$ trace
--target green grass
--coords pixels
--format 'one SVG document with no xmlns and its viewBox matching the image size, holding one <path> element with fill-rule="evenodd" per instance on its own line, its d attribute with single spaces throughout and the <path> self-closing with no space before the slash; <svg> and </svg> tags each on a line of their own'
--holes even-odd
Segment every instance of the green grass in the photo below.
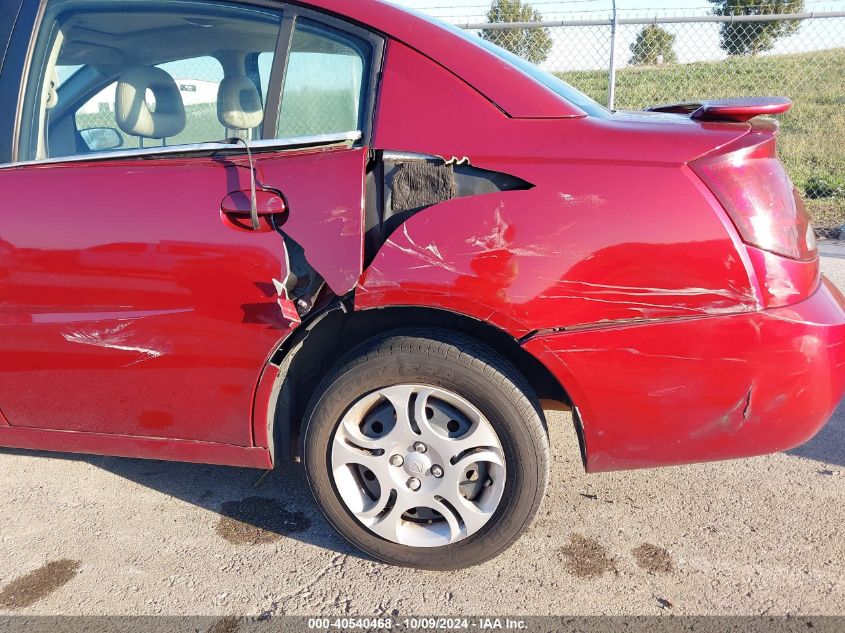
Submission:
<svg viewBox="0 0 845 633">
<path fill-rule="evenodd" d="M 806 204 L 817 227 L 830 227 L 845 224 L 845 187 L 827 185 L 845 182 L 845 48 L 791 55 L 746 58 L 734 58 L 724 61 L 654 67 L 633 67 L 620 70 L 617 77 L 616 107 L 620 109 L 640 109 L 652 105 L 705 98 L 757 95 L 781 95 L 791 97 L 796 104 L 790 112 L 780 117 L 779 152 L 795 184 L 804 194 Z M 607 102 L 607 72 L 585 71 L 558 74 L 564 79 L 601 103 Z"/>
</svg>

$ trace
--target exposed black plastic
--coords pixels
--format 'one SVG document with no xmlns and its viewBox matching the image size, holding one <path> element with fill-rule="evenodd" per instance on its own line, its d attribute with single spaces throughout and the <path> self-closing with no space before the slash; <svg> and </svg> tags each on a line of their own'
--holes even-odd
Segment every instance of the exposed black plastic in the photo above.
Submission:
<svg viewBox="0 0 845 633">
<path fill-rule="evenodd" d="M 369 264 L 392 233 L 411 217 L 429 207 L 456 198 L 508 191 L 531 189 L 533 185 L 517 177 L 507 174 L 478 168 L 471 165 L 468 159 L 446 161 L 440 157 L 418 154 L 406 154 L 395 152 L 380 152 L 375 154 L 367 174 L 365 229 L 365 266 Z"/>
</svg>

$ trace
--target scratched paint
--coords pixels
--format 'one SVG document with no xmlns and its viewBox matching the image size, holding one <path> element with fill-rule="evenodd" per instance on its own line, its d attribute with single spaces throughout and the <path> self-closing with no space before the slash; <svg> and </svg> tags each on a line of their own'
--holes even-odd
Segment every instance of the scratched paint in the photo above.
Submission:
<svg viewBox="0 0 845 633">
<path fill-rule="evenodd" d="M 826 287 L 798 307 L 788 307 L 729 316 L 640 323 L 619 327 L 540 334 L 527 340 L 523 346 L 538 358 L 560 379 L 580 412 L 587 451 L 587 467 L 589 472 L 696 462 L 769 453 L 791 448 L 808 440 L 823 426 L 842 397 L 843 315 L 837 299 Z"/>
<path fill-rule="evenodd" d="M 757 310 L 758 301 L 743 262 L 728 257 L 734 248 L 721 226 L 700 227 L 702 241 L 695 245 L 649 243 L 636 227 L 642 243 L 607 245 L 619 238 L 598 227 L 598 220 L 576 201 L 562 211 L 545 211 L 557 195 L 537 188 L 450 200 L 431 207 L 410 218 L 388 239 L 356 287 L 356 306 L 363 308 L 394 304 L 426 305 L 460 312 L 481 320 L 493 314 L 494 325 L 510 324 L 512 334 L 520 336 L 533 330 L 623 322 L 736 314 Z M 724 250 L 723 257 L 709 258 L 696 253 Z"/>
<path fill-rule="evenodd" d="M 123 366 L 127 367 L 160 357 L 165 353 L 163 349 L 158 349 L 148 346 L 143 346 L 132 341 L 134 334 L 130 329 L 132 322 L 123 322 L 115 327 L 89 330 L 79 330 L 61 334 L 67 342 L 138 354 L 137 358 Z"/>
</svg>

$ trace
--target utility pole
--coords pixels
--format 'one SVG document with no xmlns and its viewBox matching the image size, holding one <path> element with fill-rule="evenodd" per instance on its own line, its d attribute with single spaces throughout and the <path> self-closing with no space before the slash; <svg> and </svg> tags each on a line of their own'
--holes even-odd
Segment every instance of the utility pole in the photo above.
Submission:
<svg viewBox="0 0 845 633">
<path fill-rule="evenodd" d="M 615 106 L 616 72 L 616 50 L 618 22 L 618 17 L 616 0 L 612 0 L 612 14 L 611 37 L 609 72 L 608 99 L 608 109 L 612 111 Z"/>
</svg>

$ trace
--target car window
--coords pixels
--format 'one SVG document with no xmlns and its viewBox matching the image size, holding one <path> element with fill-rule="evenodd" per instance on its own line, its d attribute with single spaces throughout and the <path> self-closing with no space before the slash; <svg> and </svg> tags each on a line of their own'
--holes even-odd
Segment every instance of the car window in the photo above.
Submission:
<svg viewBox="0 0 845 633">
<path fill-rule="evenodd" d="M 185 129 L 166 140 L 169 145 L 199 143 L 222 139 L 228 134 L 225 126 L 218 120 L 217 105 L 220 85 L 224 78 L 222 65 L 213 57 L 206 56 L 164 63 L 156 66 L 169 74 L 179 91 L 186 114 Z M 121 149 L 141 148 L 142 137 L 132 135 L 122 130 L 118 124 L 115 110 L 117 82 L 112 82 L 74 112 L 77 129 L 84 138 L 88 136 L 85 131 L 111 127 L 119 132 L 122 140 Z M 155 107 L 155 95 L 147 95 L 150 105 Z"/>
<path fill-rule="evenodd" d="M 274 56 L 272 53 L 260 53 L 257 57 L 257 68 L 261 87 L 262 95 L 266 95 L 268 93 L 270 77 L 273 68 Z"/>
<path fill-rule="evenodd" d="M 266 89 L 281 22 L 279 10 L 235 3 L 186 0 L 48 0 L 28 78 L 19 137 L 19 160 L 35 160 L 109 150 L 209 142 L 235 136 L 248 140 L 261 139 Z M 260 77 L 247 62 L 260 58 L 264 72 Z"/>
<path fill-rule="evenodd" d="M 297 20 L 287 67 L 277 128 L 277 138 L 285 138 L 364 130 L 363 121 L 372 48 L 369 43 L 326 26 L 306 20 Z"/>
<path fill-rule="evenodd" d="M 80 70 L 84 66 L 80 65 L 73 65 L 71 66 L 57 66 L 57 71 L 58 87 L 60 87 L 69 79 L 74 76 L 76 72 Z"/>
</svg>

